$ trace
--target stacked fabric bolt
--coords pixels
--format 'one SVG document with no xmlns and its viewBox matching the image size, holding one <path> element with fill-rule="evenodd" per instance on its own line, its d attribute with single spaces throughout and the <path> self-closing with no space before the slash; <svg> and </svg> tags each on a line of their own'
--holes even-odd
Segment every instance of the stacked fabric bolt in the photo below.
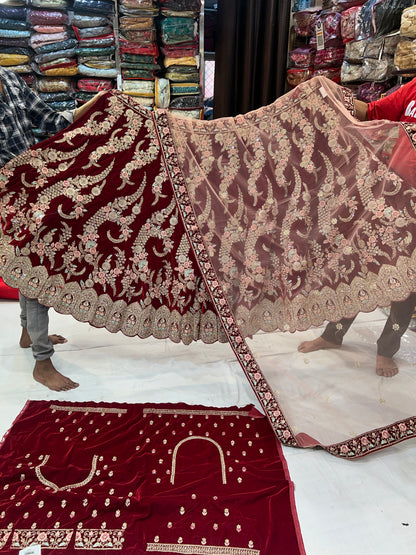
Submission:
<svg viewBox="0 0 416 555">
<path fill-rule="evenodd" d="M 155 76 L 160 69 L 158 62 L 159 51 L 156 42 L 156 34 L 155 17 L 160 13 L 152 0 L 119 0 L 120 61 L 122 80 L 122 89 L 125 93 L 135 96 L 142 105 L 152 107 L 155 103 Z"/>
<path fill-rule="evenodd" d="M 179 114 L 199 119 L 202 115 L 203 98 L 201 87 L 199 48 L 198 19 L 200 8 L 200 0 L 160 0 L 162 19 L 160 23 L 160 35 L 162 44 L 161 51 L 163 55 L 164 77 L 169 81 L 170 94 L 169 109 Z M 164 88 L 163 81 L 158 88 L 163 94 Z"/>
<path fill-rule="evenodd" d="M 75 54 L 75 44 L 72 42 L 68 42 L 71 38 L 71 31 L 69 25 L 69 18 L 66 10 L 49 10 L 37 8 L 28 10 L 28 20 L 32 26 L 33 30 L 30 41 L 33 49 L 36 50 L 35 63 L 35 70 L 39 75 L 47 77 L 72 77 L 77 74 L 78 70 Z"/>
<path fill-rule="evenodd" d="M 34 79 L 32 68 L 30 63 L 33 52 L 29 46 L 30 30 L 29 26 L 26 20 L 27 9 L 23 2 L 21 5 L 12 4 L 0 4 L 0 66 L 4 66 L 18 74 L 30 85 L 33 83 Z"/>
<path fill-rule="evenodd" d="M 31 0 L 30 5 L 27 10 L 27 21 L 31 29 L 29 44 L 34 51 L 34 55 L 31 64 L 36 76 L 34 87 L 42 99 L 57 112 L 75 109 L 75 101 L 72 84 L 72 79 L 78 72 L 75 50 L 77 42 L 69 25 L 68 4 L 66 0 Z M 39 130 L 34 131 L 40 139 L 44 138 L 43 133 Z"/>
<path fill-rule="evenodd" d="M 394 65 L 397 72 L 406 77 L 413 77 L 416 72 L 416 6 L 411 6 L 403 11 L 401 19 L 400 32 L 400 39 L 394 57 Z"/>
<path fill-rule="evenodd" d="M 113 27 L 114 7 L 113 2 L 105 0 L 74 0 L 73 5 L 74 14 L 71 23 L 78 41 L 77 54 L 79 74 L 77 98 L 81 103 L 87 101 L 99 90 L 107 90 L 113 88 L 117 73 L 115 54 L 115 39 Z M 85 78 L 94 79 L 94 81 L 86 82 Z"/>
</svg>

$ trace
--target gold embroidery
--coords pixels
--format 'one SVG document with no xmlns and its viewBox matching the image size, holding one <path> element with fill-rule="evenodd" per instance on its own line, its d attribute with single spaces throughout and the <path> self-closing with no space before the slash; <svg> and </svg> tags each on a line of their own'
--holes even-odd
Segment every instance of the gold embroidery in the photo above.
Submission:
<svg viewBox="0 0 416 555">
<path fill-rule="evenodd" d="M 260 555 L 260 551 L 255 549 L 242 548 L 238 547 L 229 547 L 206 545 L 205 546 L 193 544 L 172 544 L 148 543 L 146 551 L 151 552 L 177 553 L 189 555 Z"/>
<path fill-rule="evenodd" d="M 127 409 L 116 408 L 104 407 L 99 408 L 97 407 L 93 407 L 65 406 L 55 405 L 50 405 L 50 409 L 55 411 L 57 410 L 75 412 L 81 412 L 90 413 L 90 412 L 107 414 L 110 413 L 123 413 L 123 414 L 127 413 Z"/>
<path fill-rule="evenodd" d="M 67 548 L 72 537 L 73 533 L 73 529 L 56 529 L 52 530 L 46 529 L 17 529 L 13 531 L 11 547 L 21 549 L 34 544 L 39 544 L 43 547 L 52 548 Z"/>
<path fill-rule="evenodd" d="M 143 409 L 143 414 L 167 414 L 190 415 L 227 416 L 244 416 L 248 417 L 250 413 L 247 411 L 241 411 L 209 410 L 199 410 L 177 409 L 170 409 L 148 408 Z"/>
<path fill-rule="evenodd" d="M 46 464 L 49 459 L 49 455 L 46 455 L 43 460 L 41 464 L 36 467 L 35 468 L 36 475 L 40 482 L 47 486 L 52 488 L 56 491 L 62 491 L 76 488 L 81 487 L 85 485 L 90 482 L 93 477 L 96 470 L 98 455 L 94 455 L 92 461 L 91 469 L 86 479 L 80 482 L 66 485 L 61 487 L 52 482 L 48 480 L 43 476 L 41 471 L 41 467 Z"/>
<path fill-rule="evenodd" d="M 0 529 L 0 549 L 2 549 L 6 544 L 11 533 L 11 530 L 4 529 Z"/>
<path fill-rule="evenodd" d="M 201 436 L 192 436 L 182 440 L 175 446 L 174 451 L 172 457 L 172 462 L 170 482 L 174 484 L 175 475 L 176 469 L 176 459 L 178 450 L 181 445 L 186 442 L 192 440 L 197 439 L 201 439 L 205 441 L 208 441 L 214 444 L 217 448 L 219 452 L 221 465 L 222 477 L 222 483 L 225 484 L 227 483 L 226 476 L 226 472 L 224 456 L 221 446 L 215 441 L 210 438 L 205 437 Z"/>
<path fill-rule="evenodd" d="M 96 550 L 109 549 L 120 550 L 123 548 L 124 538 L 124 533 L 122 529 L 81 529 L 76 531 L 75 540 L 75 549 L 80 549 L 84 550 L 87 549 L 91 550 L 96 549 Z"/>
</svg>

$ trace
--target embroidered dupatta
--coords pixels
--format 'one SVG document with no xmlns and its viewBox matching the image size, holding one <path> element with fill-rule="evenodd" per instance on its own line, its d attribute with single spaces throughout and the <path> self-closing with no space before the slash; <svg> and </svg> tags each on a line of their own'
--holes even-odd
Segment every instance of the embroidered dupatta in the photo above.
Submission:
<svg viewBox="0 0 416 555">
<path fill-rule="evenodd" d="M 208 121 L 181 119 L 163 111 L 152 113 L 117 91 L 108 92 L 84 117 L 65 131 L 20 155 L 0 170 L 1 201 L 4 238 L 1 245 L 0 272 L 5 282 L 47 305 L 90 324 L 133 336 L 166 338 L 187 343 L 199 339 L 208 342 L 228 340 L 280 440 L 290 445 L 322 445 L 336 455 L 355 457 L 415 435 L 414 413 L 394 422 L 386 443 L 379 432 L 369 448 L 352 437 L 329 445 L 300 431 L 286 419 L 277 400 L 277 389 L 258 356 L 249 349 L 247 337 L 260 332 L 305 330 L 329 320 L 334 321 L 406 298 L 416 290 L 414 183 L 416 162 L 415 135 L 410 126 L 383 121 L 359 123 L 352 115 L 352 94 L 324 78 L 314 78 L 261 109 L 233 118 Z"/>
</svg>

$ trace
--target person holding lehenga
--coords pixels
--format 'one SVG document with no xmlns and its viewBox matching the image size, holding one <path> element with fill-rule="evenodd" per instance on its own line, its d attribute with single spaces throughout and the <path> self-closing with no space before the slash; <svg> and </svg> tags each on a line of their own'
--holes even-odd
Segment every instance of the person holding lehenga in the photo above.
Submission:
<svg viewBox="0 0 416 555">
<path fill-rule="evenodd" d="M 25 296 L 92 325 L 131 336 L 165 338 L 188 343 L 200 339 L 205 342 L 229 341 L 257 390 L 263 387 L 244 339 L 260 330 L 301 330 L 403 300 L 416 291 L 416 267 L 412 237 L 416 236 L 414 178 L 392 162 L 398 138 L 409 148 L 409 156 L 416 160 L 413 132 L 403 124 L 382 121 L 360 123 L 353 116 L 353 93 L 320 76 L 300 85 L 270 105 L 239 116 L 209 121 L 178 117 L 164 110 L 150 111 L 121 91 L 109 91 L 79 120 L 50 139 L 15 158 L 0 169 L 0 201 L 3 235 L 0 245 L 0 274 L 8 285 L 19 288 Z"/>
<path fill-rule="evenodd" d="M 37 127 L 46 133 L 53 134 L 57 133 L 82 116 L 97 101 L 98 95 L 77 109 L 59 113 L 50 108 L 35 92 L 30 89 L 19 75 L 4 68 L 0 68 L 0 166 L 4 164 L 36 143 L 33 127 Z M 19 344 L 23 348 L 31 347 L 35 363 L 33 373 L 34 379 L 52 390 L 61 391 L 75 388 L 79 385 L 56 370 L 51 360 L 54 350 L 54 345 L 65 343 L 66 339 L 60 335 L 54 334 L 48 335 L 48 307 L 41 304 L 35 299 L 28 298 L 19 291 L 22 330 Z"/>
<path fill-rule="evenodd" d="M 401 338 L 409 326 L 416 304 L 416 294 L 412 293 L 405 301 L 391 303 L 389 316 L 382 332 L 377 342 L 376 373 L 381 376 L 392 377 L 398 373 L 398 367 L 393 358 L 400 348 Z M 355 101 L 355 115 L 361 121 L 367 121 L 385 119 L 416 124 L 416 77 L 391 94 L 368 104 L 361 101 Z M 311 341 L 304 341 L 298 346 L 298 350 L 303 353 L 324 349 L 340 348 L 344 337 L 355 318 L 345 318 L 337 322 L 329 322 L 321 336 Z M 407 155 L 406 146 L 397 149 L 395 157 L 408 174 L 415 177 L 416 169 Z"/>
</svg>

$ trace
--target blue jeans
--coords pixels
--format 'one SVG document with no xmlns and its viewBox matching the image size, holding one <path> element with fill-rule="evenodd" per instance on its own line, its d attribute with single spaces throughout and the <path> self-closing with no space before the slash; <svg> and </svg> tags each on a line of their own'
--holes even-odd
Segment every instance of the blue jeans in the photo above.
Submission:
<svg viewBox="0 0 416 555">
<path fill-rule="evenodd" d="M 49 307 L 43 306 L 35 299 L 30 299 L 26 297 L 19 292 L 19 299 L 21 311 L 20 317 L 22 327 L 27 329 L 32 342 L 32 352 L 35 360 L 42 361 L 52 357 L 54 353 L 54 348 L 48 336 L 48 331 L 49 319 L 48 315 Z"/>
</svg>

